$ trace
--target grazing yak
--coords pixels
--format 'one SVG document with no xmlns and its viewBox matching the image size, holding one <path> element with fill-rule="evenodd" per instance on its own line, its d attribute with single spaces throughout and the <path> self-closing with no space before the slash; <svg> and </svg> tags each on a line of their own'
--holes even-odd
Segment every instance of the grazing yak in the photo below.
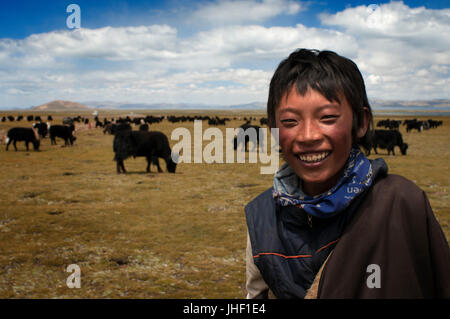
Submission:
<svg viewBox="0 0 450 319">
<path fill-rule="evenodd" d="M 371 135 L 370 133 L 366 135 L 366 139 L 361 143 L 363 147 L 367 150 L 366 154 L 369 155 L 372 147 L 377 155 L 377 147 L 388 150 L 388 156 L 391 152 L 395 156 L 394 147 L 397 146 L 400 148 L 402 155 L 406 155 L 407 147 L 408 149 L 408 144 L 403 142 L 402 136 L 400 132 L 395 130 L 374 130 Z"/>
<path fill-rule="evenodd" d="M 6 143 L 6 151 L 8 151 L 8 148 L 12 141 L 15 151 L 17 151 L 16 142 L 19 141 L 25 141 L 26 148 L 27 152 L 29 149 L 28 145 L 30 142 L 33 143 L 34 148 L 35 152 L 39 150 L 40 142 L 36 131 L 31 128 L 15 127 L 9 130 L 7 134 Z"/>
<path fill-rule="evenodd" d="M 126 172 L 123 161 L 129 157 L 146 157 L 147 161 L 147 166 L 146 171 L 150 173 L 150 164 L 152 163 L 157 166 L 158 172 L 162 172 L 162 169 L 160 168 L 158 158 L 163 158 L 166 163 L 167 171 L 171 173 L 175 173 L 176 167 L 177 164 L 172 160 L 171 150 L 167 136 L 161 132 L 155 131 L 138 131 L 125 130 L 116 132 L 113 143 L 113 150 L 115 154 L 114 160 L 117 162 L 117 173 Z"/>
<path fill-rule="evenodd" d="M 48 127 L 50 126 L 49 123 L 46 123 L 40 122 L 38 123 L 34 123 L 33 126 L 34 129 L 37 129 L 38 133 L 41 138 L 45 138 L 48 133 Z"/>
<path fill-rule="evenodd" d="M 394 129 L 398 130 L 400 126 L 401 122 L 400 120 L 395 120 L 385 119 L 387 120 L 382 120 L 378 121 L 377 126 L 378 127 L 384 127 L 388 129 L 394 130 Z"/>
<path fill-rule="evenodd" d="M 104 135 L 106 133 L 112 134 L 110 135 L 115 135 L 118 131 L 129 130 L 131 131 L 132 129 L 131 125 L 128 123 L 116 123 L 118 124 L 112 123 L 108 123 L 105 127 L 103 131 Z"/>
<path fill-rule="evenodd" d="M 69 126 L 65 125 L 51 125 L 49 129 L 49 133 L 52 145 L 56 145 L 56 137 L 58 137 L 64 139 L 65 143 L 65 145 L 73 145 L 73 143 L 76 139 L 77 138 L 73 136 L 74 126 L 73 124 Z"/>
<path fill-rule="evenodd" d="M 415 129 L 419 132 L 422 132 L 425 128 L 424 122 L 422 121 L 414 121 L 416 122 L 410 121 L 412 122 L 407 122 L 406 125 L 407 125 L 406 130 L 408 132 L 414 129 Z"/>
</svg>

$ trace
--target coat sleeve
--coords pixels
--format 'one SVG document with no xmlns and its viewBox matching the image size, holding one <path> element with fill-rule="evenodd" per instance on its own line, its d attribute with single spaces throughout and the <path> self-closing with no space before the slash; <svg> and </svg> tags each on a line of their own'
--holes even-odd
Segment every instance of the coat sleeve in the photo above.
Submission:
<svg viewBox="0 0 450 319">
<path fill-rule="evenodd" d="M 247 232 L 247 238 L 246 261 L 246 284 L 247 294 L 246 299 L 259 299 L 268 298 L 268 292 L 269 288 L 262 277 L 261 273 L 257 267 L 254 263 L 252 253 L 252 249 L 249 235 Z"/>
<path fill-rule="evenodd" d="M 450 298 L 450 251 L 448 242 L 433 212 L 425 192 L 403 177 L 390 175 L 390 177 L 379 181 L 367 196 L 341 237 L 324 269 L 319 285 L 318 298 L 428 298 Z M 372 266 L 378 266 L 377 270 Z"/>
<path fill-rule="evenodd" d="M 424 192 L 424 200 L 427 217 L 427 229 L 428 233 L 430 261 L 433 272 L 435 287 L 435 297 L 440 298 L 450 299 L 450 251 L 448 242 L 432 210 L 428 199 Z"/>
</svg>

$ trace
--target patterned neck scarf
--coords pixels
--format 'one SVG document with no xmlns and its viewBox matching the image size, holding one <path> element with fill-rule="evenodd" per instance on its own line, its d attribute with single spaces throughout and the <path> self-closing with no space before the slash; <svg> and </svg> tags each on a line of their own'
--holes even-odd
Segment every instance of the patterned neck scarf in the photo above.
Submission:
<svg viewBox="0 0 450 319">
<path fill-rule="evenodd" d="M 310 215 L 321 218 L 326 218 L 334 216 L 348 207 L 352 200 L 369 188 L 373 181 L 374 177 L 371 161 L 361 152 L 359 148 L 352 148 L 343 173 L 337 184 L 328 191 L 316 196 L 309 196 L 303 193 L 301 186 L 302 184 L 301 180 L 286 162 L 275 175 L 274 179 L 273 196 L 277 203 L 282 206 L 294 205 L 303 209 Z"/>
</svg>

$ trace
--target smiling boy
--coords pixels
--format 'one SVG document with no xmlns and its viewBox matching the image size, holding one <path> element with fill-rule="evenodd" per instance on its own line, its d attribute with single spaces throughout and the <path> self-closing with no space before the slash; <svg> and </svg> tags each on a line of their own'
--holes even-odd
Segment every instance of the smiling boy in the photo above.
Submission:
<svg viewBox="0 0 450 319">
<path fill-rule="evenodd" d="M 270 126 L 278 128 L 280 145 L 286 162 L 275 175 L 273 186 L 250 202 L 245 209 L 248 230 L 247 253 L 247 298 L 265 298 L 270 290 L 278 298 L 450 298 L 450 253 L 448 243 L 432 211 L 425 193 L 410 181 L 400 176 L 390 174 L 383 159 L 368 160 L 360 150 L 358 145 L 368 133 L 372 122 L 372 115 L 361 74 L 353 62 L 333 52 L 301 49 L 294 52 L 280 63 L 271 80 L 267 111 Z"/>
<path fill-rule="evenodd" d="M 352 145 L 352 111 L 345 98 L 341 98 L 341 103 L 329 101 L 319 93 L 310 89 L 303 96 L 297 93 L 297 89 L 294 85 L 282 99 L 276 113 L 276 125 L 279 129 L 280 146 L 285 150 L 284 155 L 286 160 L 297 176 L 301 177 L 304 193 L 311 195 L 318 195 L 330 189 L 336 184 L 342 172 Z M 368 123 L 368 114 L 364 119 L 364 123 L 358 128 L 357 137 L 361 138 L 366 134 Z"/>
</svg>

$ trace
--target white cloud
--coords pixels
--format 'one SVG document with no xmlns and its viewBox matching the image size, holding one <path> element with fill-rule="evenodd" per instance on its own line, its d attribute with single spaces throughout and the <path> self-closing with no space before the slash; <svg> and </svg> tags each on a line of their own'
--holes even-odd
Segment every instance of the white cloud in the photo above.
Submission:
<svg viewBox="0 0 450 319">
<path fill-rule="evenodd" d="M 216 26 L 188 36 L 180 36 L 176 28 L 168 25 L 155 25 L 135 27 L 109 27 L 71 31 L 57 31 L 32 35 L 22 40 L 0 39 L 0 95 L 5 106 L 18 105 L 35 105 L 52 99 L 133 101 L 138 102 L 177 102 L 214 104 L 243 103 L 266 100 L 270 77 L 278 63 L 295 49 L 300 47 L 332 50 L 355 61 L 363 73 L 370 96 L 376 98 L 424 99 L 448 97 L 450 63 L 449 10 L 431 10 L 424 8 L 410 8 L 402 3 L 393 2 L 378 6 L 349 8 L 332 15 L 321 15 L 321 21 L 327 27 L 311 28 L 300 24 L 293 26 L 232 25 L 230 19 L 221 27 Z M 223 16 L 251 4 L 261 8 L 254 12 L 255 19 L 264 20 L 276 15 L 299 12 L 298 2 L 281 1 L 271 15 L 264 15 L 264 9 L 275 5 L 273 1 L 242 1 L 219 1 L 207 4 L 197 11 L 230 8 Z"/>
<path fill-rule="evenodd" d="M 127 60 L 145 58 L 167 58 L 174 57 L 166 50 L 176 44 L 176 29 L 165 25 L 154 25 L 150 26 L 128 27 L 106 27 L 98 29 L 80 29 L 73 31 L 60 31 L 33 35 L 24 40 L 21 44 L 25 47 L 37 52 L 45 52 L 50 55 L 65 58 L 69 57 L 100 58 L 111 60 Z"/>
<path fill-rule="evenodd" d="M 302 8 L 301 3 L 287 0 L 264 0 L 260 1 L 256 0 L 219 0 L 211 3 L 204 4 L 195 11 L 190 18 L 190 21 L 198 23 L 204 23 L 204 22 L 216 25 L 233 24 L 245 24 L 262 22 L 279 15 L 293 15 L 299 12 Z"/>
<path fill-rule="evenodd" d="M 258 69 L 258 64 L 265 61 L 274 61 L 273 67 L 290 52 L 299 47 L 312 47 L 321 49 L 335 47 L 349 54 L 356 49 L 353 39 L 338 31 L 309 28 L 299 25 L 294 27 L 228 26 L 198 33 L 188 38 L 179 38 L 174 27 L 154 25 L 145 27 L 82 29 L 74 32 L 68 31 L 58 31 L 41 34 L 35 34 L 23 40 L 0 40 L 1 52 L 5 58 L 2 63 L 12 66 L 2 79 L 6 94 L 12 96 L 23 95 L 19 89 L 41 95 L 56 95 L 60 92 L 70 96 L 78 94 L 78 102 L 83 95 L 90 100 L 108 97 L 146 102 L 153 100 L 162 101 L 169 96 L 171 100 L 176 97 L 183 101 L 190 98 L 192 102 L 208 103 L 208 99 L 221 103 L 244 103 L 264 100 L 273 69 Z M 244 66 L 252 63 L 254 70 Z M 210 85 L 206 86 L 206 83 L 218 83 L 215 87 Z M 227 86 L 221 86 L 220 82 L 228 82 Z"/>
<path fill-rule="evenodd" d="M 319 49 L 332 48 L 339 49 L 348 53 L 355 50 L 356 46 L 352 38 L 339 31 L 313 28 L 308 28 L 300 24 L 294 27 L 272 27 L 268 28 L 254 25 L 250 26 L 233 26 L 216 29 L 206 32 L 200 33 L 194 40 L 194 46 L 201 51 L 204 50 L 218 54 L 226 54 L 231 60 L 236 61 L 242 58 L 263 59 L 281 59 L 296 48 L 303 47 L 315 48 Z"/>
<path fill-rule="evenodd" d="M 353 8 L 349 8 L 335 14 L 325 14 L 319 15 L 323 24 L 328 25 L 340 26 L 345 28 L 353 33 L 357 33 L 363 35 L 383 35 L 387 37 L 405 39 L 410 38 L 415 39 L 428 38 L 436 36 L 441 37 L 438 33 L 448 32 L 450 25 L 450 9 L 433 10 L 424 7 L 410 8 L 402 2 L 392 2 L 374 7 L 366 6 L 360 6 Z M 446 43 L 450 42 L 447 36 Z"/>
<path fill-rule="evenodd" d="M 450 28 L 450 9 L 436 10 L 426 9 L 425 7 L 411 8 L 401 2 L 390 2 L 390 3 L 372 7 L 360 6 L 342 11 L 335 14 L 323 14 L 319 17 L 324 25 L 340 27 L 346 35 L 354 37 L 358 44 L 359 48 L 356 52 L 355 61 L 368 79 L 368 90 L 371 95 L 380 98 L 428 99 L 431 98 L 448 97 L 448 72 L 450 61 L 450 39 L 448 35 Z"/>
</svg>

